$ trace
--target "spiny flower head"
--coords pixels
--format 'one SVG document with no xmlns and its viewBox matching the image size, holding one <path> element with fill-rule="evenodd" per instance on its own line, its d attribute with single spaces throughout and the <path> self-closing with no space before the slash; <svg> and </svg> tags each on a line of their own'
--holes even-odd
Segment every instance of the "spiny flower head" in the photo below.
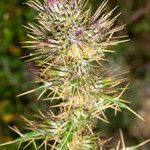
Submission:
<svg viewBox="0 0 150 150">
<path fill-rule="evenodd" d="M 32 7 L 37 11 L 37 23 L 31 24 L 27 27 L 31 32 L 29 36 L 34 39 L 31 41 L 26 41 L 28 47 L 34 50 L 29 56 L 29 60 L 34 60 L 37 65 L 36 74 L 36 82 L 44 83 L 43 84 L 40 89 L 44 89 L 38 98 L 39 99 L 50 90 L 50 93 L 43 100 L 49 100 L 62 99 L 63 101 L 62 105 L 57 106 L 64 110 L 64 111 L 73 108 L 77 109 L 82 107 L 85 110 L 90 110 L 92 118 L 97 118 L 101 114 L 103 110 L 109 107 L 114 108 L 118 108 L 119 103 L 119 99 L 123 92 L 119 92 L 123 89 L 117 86 L 128 80 L 126 78 L 122 79 L 120 78 L 123 74 L 114 73 L 115 71 L 113 67 L 103 69 L 102 64 L 102 60 L 105 60 L 105 52 L 109 52 L 108 47 L 124 41 L 118 39 L 124 37 L 116 37 L 115 33 L 123 29 L 125 26 L 118 26 L 114 27 L 114 23 L 118 15 L 111 19 L 112 14 L 115 9 L 107 13 L 104 12 L 104 8 L 108 1 L 104 1 L 92 17 L 89 9 L 85 9 L 87 2 L 80 0 L 46 0 L 43 5 L 37 0 L 34 1 L 29 1 L 27 4 Z M 117 95 L 117 99 L 113 98 Z M 113 100 L 111 102 L 111 96 Z M 103 115 L 104 119 L 105 115 Z"/>
<path fill-rule="evenodd" d="M 119 16 L 117 16 L 112 19 L 110 17 L 112 14 L 113 10 L 105 14 L 103 10 L 108 1 L 104 1 L 92 17 L 91 18 L 90 9 L 85 10 L 86 3 L 81 0 L 64 0 L 66 1 L 58 0 L 57 1 L 51 0 L 45 1 L 43 5 L 38 0 L 34 1 L 29 1 L 27 4 L 34 8 L 38 12 L 37 17 L 37 23 L 33 25 L 34 24 L 29 24 L 28 29 L 31 31 L 30 36 L 34 40 L 26 42 L 29 47 L 35 50 L 28 56 L 38 64 L 39 69 L 36 71 L 37 75 L 37 80 L 45 85 L 46 89 L 50 89 L 54 91 L 53 95 L 60 95 L 58 97 L 65 100 L 69 100 L 69 103 L 66 105 L 70 105 L 70 100 L 71 98 L 76 108 L 82 101 L 82 105 L 88 105 L 85 103 L 94 103 L 94 101 L 99 101 L 99 97 L 103 97 L 101 96 L 108 93 L 110 94 L 119 92 L 118 88 L 115 89 L 116 86 L 120 84 L 125 80 L 116 79 L 116 75 L 111 74 L 110 76 L 103 72 L 101 65 L 101 61 L 105 59 L 105 52 L 109 52 L 108 47 L 123 41 L 117 40 L 121 37 L 113 37 L 114 33 L 122 30 L 124 26 L 113 27 L 115 19 Z M 78 97 L 75 102 L 76 96 Z M 52 99 L 48 97 L 47 99 Z"/>
</svg>

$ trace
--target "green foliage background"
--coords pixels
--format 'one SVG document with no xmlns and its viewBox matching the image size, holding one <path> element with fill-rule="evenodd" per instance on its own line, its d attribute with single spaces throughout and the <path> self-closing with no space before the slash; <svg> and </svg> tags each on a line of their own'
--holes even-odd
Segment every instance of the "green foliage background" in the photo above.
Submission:
<svg viewBox="0 0 150 150">
<path fill-rule="evenodd" d="M 36 93 L 34 95 L 30 95 L 19 98 L 16 98 L 16 95 L 29 89 L 33 88 L 33 84 L 28 81 L 33 81 L 33 72 L 28 69 L 33 67 L 33 63 L 26 63 L 18 57 L 20 57 L 25 55 L 29 52 L 21 47 L 21 43 L 27 39 L 25 29 L 21 26 L 33 19 L 34 14 L 33 10 L 22 4 L 27 1 L 21 0 L 0 0 L 0 142 L 8 141 L 17 137 L 18 136 L 8 129 L 8 125 L 15 125 L 19 127 L 19 129 L 23 129 L 23 124 L 18 115 L 24 115 L 28 118 L 32 117 L 33 112 L 35 112 L 37 108 L 41 107 L 44 109 L 46 105 L 41 105 L 35 101 Z M 109 10 L 115 6 L 120 5 L 116 12 L 122 12 L 122 14 L 118 20 L 116 24 L 127 24 L 125 32 L 129 35 L 130 42 L 114 47 L 116 50 L 116 52 L 111 59 L 113 62 L 130 70 L 129 76 L 130 78 L 130 90 L 127 91 L 124 97 L 132 102 L 131 107 L 136 111 L 144 109 L 144 104 L 148 101 L 150 97 L 149 93 L 150 87 L 148 83 L 150 80 L 150 69 L 149 71 L 150 63 L 150 54 L 149 50 L 150 40 L 150 0 L 110 0 L 109 4 L 107 9 Z M 119 128 L 122 128 L 125 133 L 126 138 L 128 143 L 137 143 L 149 137 L 141 136 L 135 136 L 133 132 L 131 135 L 131 129 L 132 123 L 135 119 L 133 115 L 127 112 L 120 113 L 114 120 L 113 118 L 113 112 L 108 112 L 108 117 L 113 124 L 106 124 L 98 123 L 98 129 L 103 131 L 109 135 L 115 136 Z M 96 10 L 96 9 L 100 4 L 103 0 L 90 0 L 88 5 L 92 4 L 92 11 Z M 5 148 L 10 150 L 17 149 L 15 145 Z"/>
</svg>

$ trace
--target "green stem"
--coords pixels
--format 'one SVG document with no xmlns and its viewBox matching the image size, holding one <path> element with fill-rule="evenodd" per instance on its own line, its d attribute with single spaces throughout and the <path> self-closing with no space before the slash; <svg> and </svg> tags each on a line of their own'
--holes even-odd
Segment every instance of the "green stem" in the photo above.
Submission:
<svg viewBox="0 0 150 150">
<path fill-rule="evenodd" d="M 73 127 L 72 122 L 66 131 L 65 130 L 63 141 L 62 139 L 62 143 L 59 144 L 58 147 L 60 150 L 65 150 L 67 146 L 67 144 L 71 142 L 73 138 L 74 134 L 75 136 L 75 131 L 73 131 Z"/>
</svg>

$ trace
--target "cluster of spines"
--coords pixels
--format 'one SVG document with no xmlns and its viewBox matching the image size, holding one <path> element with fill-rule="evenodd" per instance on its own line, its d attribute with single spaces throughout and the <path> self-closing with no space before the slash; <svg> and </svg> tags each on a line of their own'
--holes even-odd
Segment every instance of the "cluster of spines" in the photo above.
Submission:
<svg viewBox="0 0 150 150">
<path fill-rule="evenodd" d="M 120 88 L 119 85 L 127 80 L 126 78 L 121 78 L 122 74 L 114 73 L 114 66 L 104 69 L 102 65 L 103 61 L 106 61 L 105 53 L 112 52 L 109 47 L 125 41 L 121 39 L 126 36 L 115 36 L 115 33 L 122 30 L 124 26 L 113 27 L 115 20 L 120 14 L 111 19 L 112 14 L 115 9 L 107 13 L 103 11 L 107 1 L 104 1 L 92 17 L 91 18 L 90 9 L 85 10 L 86 3 L 81 0 L 46 0 L 43 5 L 37 0 L 26 3 L 37 11 L 36 23 L 29 23 L 26 28 L 30 31 L 28 35 L 33 40 L 25 42 L 25 47 L 30 48 L 32 52 L 27 57 L 29 61 L 34 61 L 36 65 L 35 73 L 36 75 L 36 82 L 42 84 L 37 88 L 19 95 L 19 96 L 31 93 L 37 90 L 41 91 L 41 93 L 37 99 L 49 100 L 50 102 L 58 101 L 57 105 L 50 106 L 49 112 L 45 114 L 39 111 L 38 121 L 30 121 L 23 117 L 27 124 L 28 129 L 34 132 L 22 135 L 16 127 L 12 129 L 22 137 L 13 142 L 29 142 L 25 147 L 33 143 L 35 150 L 44 146 L 46 150 L 48 148 L 62 150 L 68 149 L 73 150 L 90 150 L 103 148 L 105 141 L 101 140 L 99 134 L 93 132 L 95 127 L 95 121 L 98 119 L 108 123 L 107 117 L 105 115 L 105 110 L 111 108 L 115 110 L 115 113 L 123 108 L 127 109 L 133 112 L 126 104 L 127 102 L 121 99 L 122 94 L 126 90 L 128 85 L 124 88 Z M 56 115 L 50 108 L 58 108 L 59 110 Z M 36 141 L 42 142 L 38 147 Z"/>
</svg>

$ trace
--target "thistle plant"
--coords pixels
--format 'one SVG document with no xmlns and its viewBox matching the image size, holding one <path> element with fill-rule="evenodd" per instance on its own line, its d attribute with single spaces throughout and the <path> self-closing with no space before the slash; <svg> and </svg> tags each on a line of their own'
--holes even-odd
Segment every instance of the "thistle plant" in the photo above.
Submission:
<svg viewBox="0 0 150 150">
<path fill-rule="evenodd" d="M 36 66 L 34 70 L 35 76 L 35 82 L 40 84 L 38 87 L 17 96 L 20 96 L 34 92 L 39 90 L 40 94 L 36 99 L 42 102 L 46 101 L 50 101 L 51 103 L 49 110 L 45 113 L 38 109 L 37 119 L 31 121 L 24 117 L 22 118 L 25 120 L 28 133 L 23 134 L 15 127 L 9 127 L 14 131 L 20 135 L 20 138 L 5 144 L 20 143 L 18 144 L 25 143 L 25 149 L 32 143 L 35 149 L 70 150 L 95 150 L 104 149 L 106 144 L 109 139 L 102 138 L 100 133 L 95 132 L 95 128 L 97 120 L 103 121 L 107 123 L 109 122 L 105 113 L 107 109 L 114 109 L 115 114 L 123 109 L 127 109 L 142 119 L 133 110 L 128 107 L 128 102 L 120 97 L 128 87 L 128 84 L 124 84 L 128 79 L 123 75 L 127 72 L 118 72 L 115 66 L 109 66 L 109 65 L 106 53 L 113 52 L 110 47 L 126 41 L 126 36 L 118 36 L 117 33 L 124 29 L 124 25 L 120 26 L 114 26 L 114 24 L 119 15 L 112 17 L 113 12 L 116 8 L 109 12 L 105 12 L 105 7 L 108 1 L 104 1 L 94 14 L 95 15 L 91 15 L 91 8 L 87 9 L 87 1 L 79 0 L 46 0 L 42 3 L 37 0 L 31 0 L 26 3 L 31 7 L 36 10 L 37 14 L 34 23 L 30 23 L 25 27 L 29 30 L 28 35 L 31 40 L 24 42 L 24 46 L 30 50 L 30 54 L 25 57 L 29 61 L 33 61 Z M 121 145 L 118 144 L 116 149 L 121 149 Z M 53 111 L 53 108 L 57 108 L 57 112 Z M 104 64 L 108 63 L 106 68 Z M 124 88 L 120 85 L 125 85 Z"/>
</svg>

